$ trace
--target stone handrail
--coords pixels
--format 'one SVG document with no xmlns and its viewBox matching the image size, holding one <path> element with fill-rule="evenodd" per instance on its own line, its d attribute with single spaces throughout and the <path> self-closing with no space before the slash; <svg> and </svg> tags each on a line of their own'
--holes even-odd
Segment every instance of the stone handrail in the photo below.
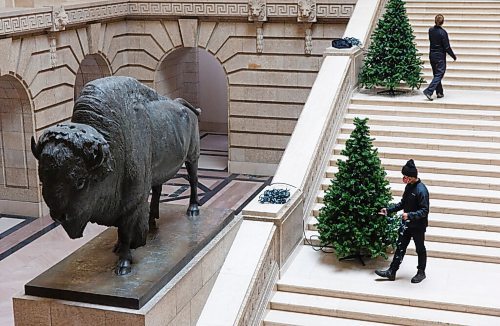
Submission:
<svg viewBox="0 0 500 326">
<path fill-rule="evenodd" d="M 189 1 L 181 0 L 111 0 L 88 2 L 83 1 L 79 3 L 63 3 L 64 12 L 67 16 L 67 27 L 120 18 L 144 18 L 148 17 L 165 19 L 169 18 L 190 17 L 205 17 L 210 20 L 216 17 L 223 20 L 252 20 L 249 4 L 249 0 L 193 0 Z M 24 34 L 43 31 L 57 30 L 57 21 L 60 10 L 60 5 L 51 7 L 14 9 L 5 11 L 0 13 L 0 36 L 15 34 Z M 313 23 L 318 19 L 325 21 L 335 19 L 349 19 L 355 7 L 357 0 L 335 0 L 333 4 L 331 0 L 316 0 Z M 293 19 L 297 22 L 301 19 L 297 0 L 263 0 L 265 13 L 263 21 L 275 18 L 280 19 Z"/>
</svg>

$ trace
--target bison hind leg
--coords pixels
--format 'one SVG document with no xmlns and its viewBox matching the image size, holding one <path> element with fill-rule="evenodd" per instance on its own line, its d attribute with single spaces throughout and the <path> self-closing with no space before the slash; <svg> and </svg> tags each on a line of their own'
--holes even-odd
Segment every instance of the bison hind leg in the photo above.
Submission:
<svg viewBox="0 0 500 326">
<path fill-rule="evenodd" d="M 155 185 L 157 186 L 152 186 L 152 193 L 150 206 L 149 219 L 149 228 L 150 232 L 153 232 L 157 230 L 156 219 L 159 219 L 159 202 L 161 194 L 162 186 L 163 185 Z"/>
<path fill-rule="evenodd" d="M 198 164 L 197 160 L 193 162 L 186 161 L 185 163 L 188 174 L 190 187 L 190 197 L 189 206 L 187 211 L 187 215 L 192 216 L 199 216 L 199 205 L 197 192 L 198 184 L 198 178 L 197 174 Z"/>
</svg>

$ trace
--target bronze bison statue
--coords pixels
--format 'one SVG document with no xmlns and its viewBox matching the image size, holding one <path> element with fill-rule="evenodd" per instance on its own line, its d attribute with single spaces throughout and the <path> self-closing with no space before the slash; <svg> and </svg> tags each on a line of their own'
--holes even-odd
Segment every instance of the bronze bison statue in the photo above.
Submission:
<svg viewBox="0 0 500 326">
<path fill-rule="evenodd" d="M 115 272 L 120 276 L 131 272 L 132 257 L 131 250 L 145 245 L 149 228 L 156 228 L 155 219 L 159 218 L 159 203 L 162 184 L 174 176 L 184 163 L 188 173 L 191 191 L 187 215 L 199 215 L 197 192 L 197 169 L 200 152 L 198 118 L 200 111 L 181 98 L 173 100 L 160 95 L 154 90 L 129 77 L 107 77 L 87 83 L 75 103 L 70 123 L 59 124 L 44 131 L 37 142 L 32 138 L 32 151 L 37 160 L 43 197 L 50 210 L 51 217 L 61 224 L 71 239 L 81 237 L 88 222 L 118 227 L 118 240 L 114 250 L 119 257 Z M 152 192 L 150 205 L 147 199 Z"/>
</svg>

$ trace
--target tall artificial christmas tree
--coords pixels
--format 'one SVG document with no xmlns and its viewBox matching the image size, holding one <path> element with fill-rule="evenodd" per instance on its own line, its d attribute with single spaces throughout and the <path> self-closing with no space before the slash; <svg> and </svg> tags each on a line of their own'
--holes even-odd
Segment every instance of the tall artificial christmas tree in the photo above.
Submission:
<svg viewBox="0 0 500 326">
<path fill-rule="evenodd" d="M 320 211 L 318 219 L 318 226 L 320 241 L 324 246 L 332 245 L 335 252 L 340 259 L 356 257 L 362 261 L 362 256 L 369 256 L 373 258 L 380 256 L 387 258 L 386 249 L 396 243 L 399 220 L 389 218 L 378 213 L 380 209 L 386 207 L 392 199 L 389 183 L 385 178 L 386 174 L 378 157 L 378 151 L 373 147 L 367 124 L 368 119 L 354 118 L 355 127 L 340 155 L 347 157 L 346 161 L 337 160 L 338 169 L 324 197 L 324 206 Z"/>
<path fill-rule="evenodd" d="M 369 49 L 359 76 L 359 81 L 362 87 L 370 88 L 381 86 L 388 89 L 391 94 L 394 94 L 395 88 L 399 86 L 401 82 L 405 82 L 409 87 L 418 89 L 424 81 L 422 77 L 423 62 L 421 59 L 416 47 L 414 34 L 406 13 L 405 4 L 403 0 L 389 0 L 386 6 L 386 12 L 378 22 L 377 26 L 373 33 Z"/>
</svg>

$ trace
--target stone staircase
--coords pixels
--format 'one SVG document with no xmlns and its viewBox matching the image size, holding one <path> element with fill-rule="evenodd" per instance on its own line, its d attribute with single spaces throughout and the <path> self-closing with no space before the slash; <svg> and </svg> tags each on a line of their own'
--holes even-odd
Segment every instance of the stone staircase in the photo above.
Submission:
<svg viewBox="0 0 500 326">
<path fill-rule="evenodd" d="M 425 63 L 424 68 L 424 76 L 427 81 L 432 80 L 432 73 L 428 57 L 429 51 L 428 30 L 434 23 L 434 16 L 439 13 L 443 14 L 445 18 L 444 28 L 448 31 L 451 46 L 459 59 L 455 62 L 448 56 L 448 65 L 443 85 L 445 89 L 484 90 L 500 90 L 500 5 L 498 1 L 468 1 L 438 0 L 429 1 L 409 0 L 406 4 L 408 16 L 413 27 L 418 48 Z"/>
<path fill-rule="evenodd" d="M 279 281 L 263 325 L 435 325 L 439 324 L 462 325 L 500 325 L 500 281 L 500 141 L 500 91 L 500 64 L 500 1 L 409 1 L 406 6 L 417 37 L 418 46 L 426 59 L 428 46 L 427 31 L 437 13 L 445 14 L 445 27 L 449 32 L 452 45 L 459 59 L 456 63 L 450 63 L 445 78 L 445 98 L 429 102 L 418 92 L 396 97 L 379 96 L 372 92 L 362 91 L 353 96 L 327 169 L 306 229 L 306 236 L 313 244 L 317 244 L 316 218 L 323 203 L 324 194 L 337 170 L 336 163 L 353 127 L 353 117 L 368 117 L 371 133 L 390 182 L 395 201 L 399 200 L 404 188 L 401 179 L 401 167 L 410 157 L 415 160 L 421 178 L 429 188 L 431 212 L 426 237 L 426 245 L 429 257 L 427 279 L 418 285 L 411 284 L 410 279 L 415 274 L 417 262 L 413 242 L 409 247 L 395 283 L 380 281 L 372 270 L 387 266 L 389 262 L 380 259 L 369 261 L 365 267 L 347 262 L 339 263 L 334 256 L 313 251 L 308 245 L 301 246 L 294 260 Z M 429 81 L 431 77 L 430 67 L 426 60 L 425 79 Z"/>
</svg>

